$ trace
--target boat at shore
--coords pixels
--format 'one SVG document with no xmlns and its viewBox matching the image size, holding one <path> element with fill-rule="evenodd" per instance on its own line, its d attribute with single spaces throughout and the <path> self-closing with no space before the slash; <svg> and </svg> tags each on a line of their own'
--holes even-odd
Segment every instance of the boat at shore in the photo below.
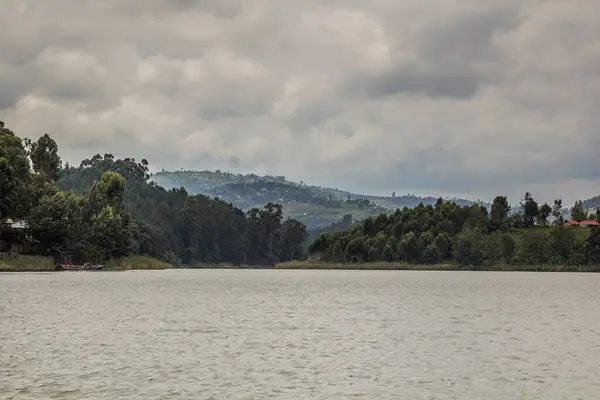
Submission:
<svg viewBox="0 0 600 400">
<path fill-rule="evenodd" d="M 72 271 L 92 271 L 103 270 L 103 265 L 97 264 L 84 263 L 83 265 L 63 264 L 58 264 L 57 266 L 57 270 Z"/>
</svg>

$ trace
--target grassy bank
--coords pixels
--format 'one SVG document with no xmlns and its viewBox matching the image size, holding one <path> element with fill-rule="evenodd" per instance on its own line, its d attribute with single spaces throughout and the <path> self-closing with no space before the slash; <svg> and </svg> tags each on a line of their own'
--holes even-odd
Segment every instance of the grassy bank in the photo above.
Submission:
<svg viewBox="0 0 600 400">
<path fill-rule="evenodd" d="M 527 239 L 528 235 L 537 233 L 550 234 L 555 227 L 534 227 L 525 229 L 524 228 L 518 229 L 511 229 L 508 233 L 516 240 Z M 572 227 L 573 231 L 578 240 L 585 241 L 591 232 L 591 228 L 584 228 Z"/>
<path fill-rule="evenodd" d="M 0 259 L 0 272 L 40 272 L 55 271 L 55 265 L 52 259 L 47 257 L 33 256 L 25 256 L 21 255 L 13 259 Z"/>
<path fill-rule="evenodd" d="M 503 264 L 481 267 L 475 267 L 463 266 L 451 263 L 424 265 L 395 262 L 341 263 L 333 263 L 316 260 L 295 261 L 279 263 L 274 266 L 275 269 L 302 270 L 387 270 L 442 271 L 518 271 L 541 272 L 600 272 L 600 266 L 589 265 L 585 266 L 557 265 L 513 265 Z M 0 259 L 0 272 L 42 272 L 55 271 L 56 267 L 51 258 L 34 256 L 20 256 L 16 259 L 6 260 Z M 112 271 L 139 270 L 161 270 L 177 268 L 166 262 L 153 258 L 141 256 L 131 256 L 125 258 L 112 260 L 104 265 L 105 270 Z M 206 269 L 244 269 L 269 268 L 244 265 L 216 264 L 200 264 L 192 266 L 185 266 L 181 268 Z"/>
<path fill-rule="evenodd" d="M 260 266 L 244 264 L 240 264 L 236 265 L 227 263 L 221 263 L 217 264 L 211 263 L 199 263 L 194 265 L 185 265 L 180 268 L 189 269 L 261 269 L 270 268 L 267 266 Z"/>
<path fill-rule="evenodd" d="M 321 261 L 291 261 L 293 262 L 277 263 L 275 269 L 334 270 L 415 270 L 438 271 L 516 271 L 543 272 L 600 272 L 600 266 L 540 265 L 511 265 L 503 264 L 481 267 L 475 267 L 463 266 L 449 263 L 443 264 L 423 265 L 392 262 L 346 263 L 332 263 Z"/>
<path fill-rule="evenodd" d="M 31 256 L 26 256 L 20 255 L 13 259 L 0 259 L 0 272 L 43 272 L 56 271 L 56 265 L 51 258 L 47 257 Z M 105 270 L 119 271 L 122 270 L 163 270 L 175 267 L 170 264 L 153 258 L 140 256 L 132 256 L 124 258 L 112 260 L 104 265 Z"/>
<path fill-rule="evenodd" d="M 421 265 L 396 262 L 379 262 L 357 263 L 334 263 L 310 260 L 311 261 L 293 261 L 275 264 L 275 269 L 294 269 L 339 270 L 457 270 L 462 269 L 455 265 L 449 264 Z"/>
<path fill-rule="evenodd" d="M 175 268 L 174 266 L 164 261 L 149 257 L 141 256 L 132 256 L 119 259 L 111 260 L 104 265 L 104 269 L 112 271 L 135 270 L 161 270 Z"/>
</svg>

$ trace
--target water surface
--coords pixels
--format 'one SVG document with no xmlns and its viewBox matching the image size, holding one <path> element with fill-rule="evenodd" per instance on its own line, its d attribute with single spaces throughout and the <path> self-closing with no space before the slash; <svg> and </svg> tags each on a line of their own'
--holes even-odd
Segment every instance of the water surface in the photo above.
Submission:
<svg viewBox="0 0 600 400">
<path fill-rule="evenodd" d="M 29 399 L 349 399 L 600 399 L 600 274 L 377 271 L 182 270 L 178 271 L 80 272 L 0 274 L 0 399 Z"/>
</svg>

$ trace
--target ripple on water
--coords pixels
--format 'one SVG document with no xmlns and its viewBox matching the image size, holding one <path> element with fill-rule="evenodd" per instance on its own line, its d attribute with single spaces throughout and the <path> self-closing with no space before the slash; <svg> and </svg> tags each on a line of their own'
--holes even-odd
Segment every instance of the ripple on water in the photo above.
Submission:
<svg viewBox="0 0 600 400">
<path fill-rule="evenodd" d="M 68 399 L 163 398 L 265 399 L 308 398 L 315 399 L 380 398 L 409 399 L 527 399 L 600 398 L 600 384 L 595 373 L 600 370 L 600 319 L 596 310 L 600 299 L 600 275 L 387 271 L 226 271 L 205 270 L 125 273 L 96 273 L 0 274 L 0 398 L 27 399 L 52 398 Z"/>
</svg>

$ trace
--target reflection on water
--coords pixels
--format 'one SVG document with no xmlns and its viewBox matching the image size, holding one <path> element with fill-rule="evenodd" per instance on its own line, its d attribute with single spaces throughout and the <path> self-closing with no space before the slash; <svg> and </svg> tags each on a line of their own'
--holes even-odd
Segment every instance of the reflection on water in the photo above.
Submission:
<svg viewBox="0 0 600 400">
<path fill-rule="evenodd" d="M 96 272 L 70 272 L 37 274 L 0 274 L 0 398 L 25 399 L 55 398 L 68 399 L 185 399 L 345 399 L 357 396 L 367 399 L 600 399 L 600 275 L 467 272 L 204 270 L 198 271 Z"/>
</svg>

